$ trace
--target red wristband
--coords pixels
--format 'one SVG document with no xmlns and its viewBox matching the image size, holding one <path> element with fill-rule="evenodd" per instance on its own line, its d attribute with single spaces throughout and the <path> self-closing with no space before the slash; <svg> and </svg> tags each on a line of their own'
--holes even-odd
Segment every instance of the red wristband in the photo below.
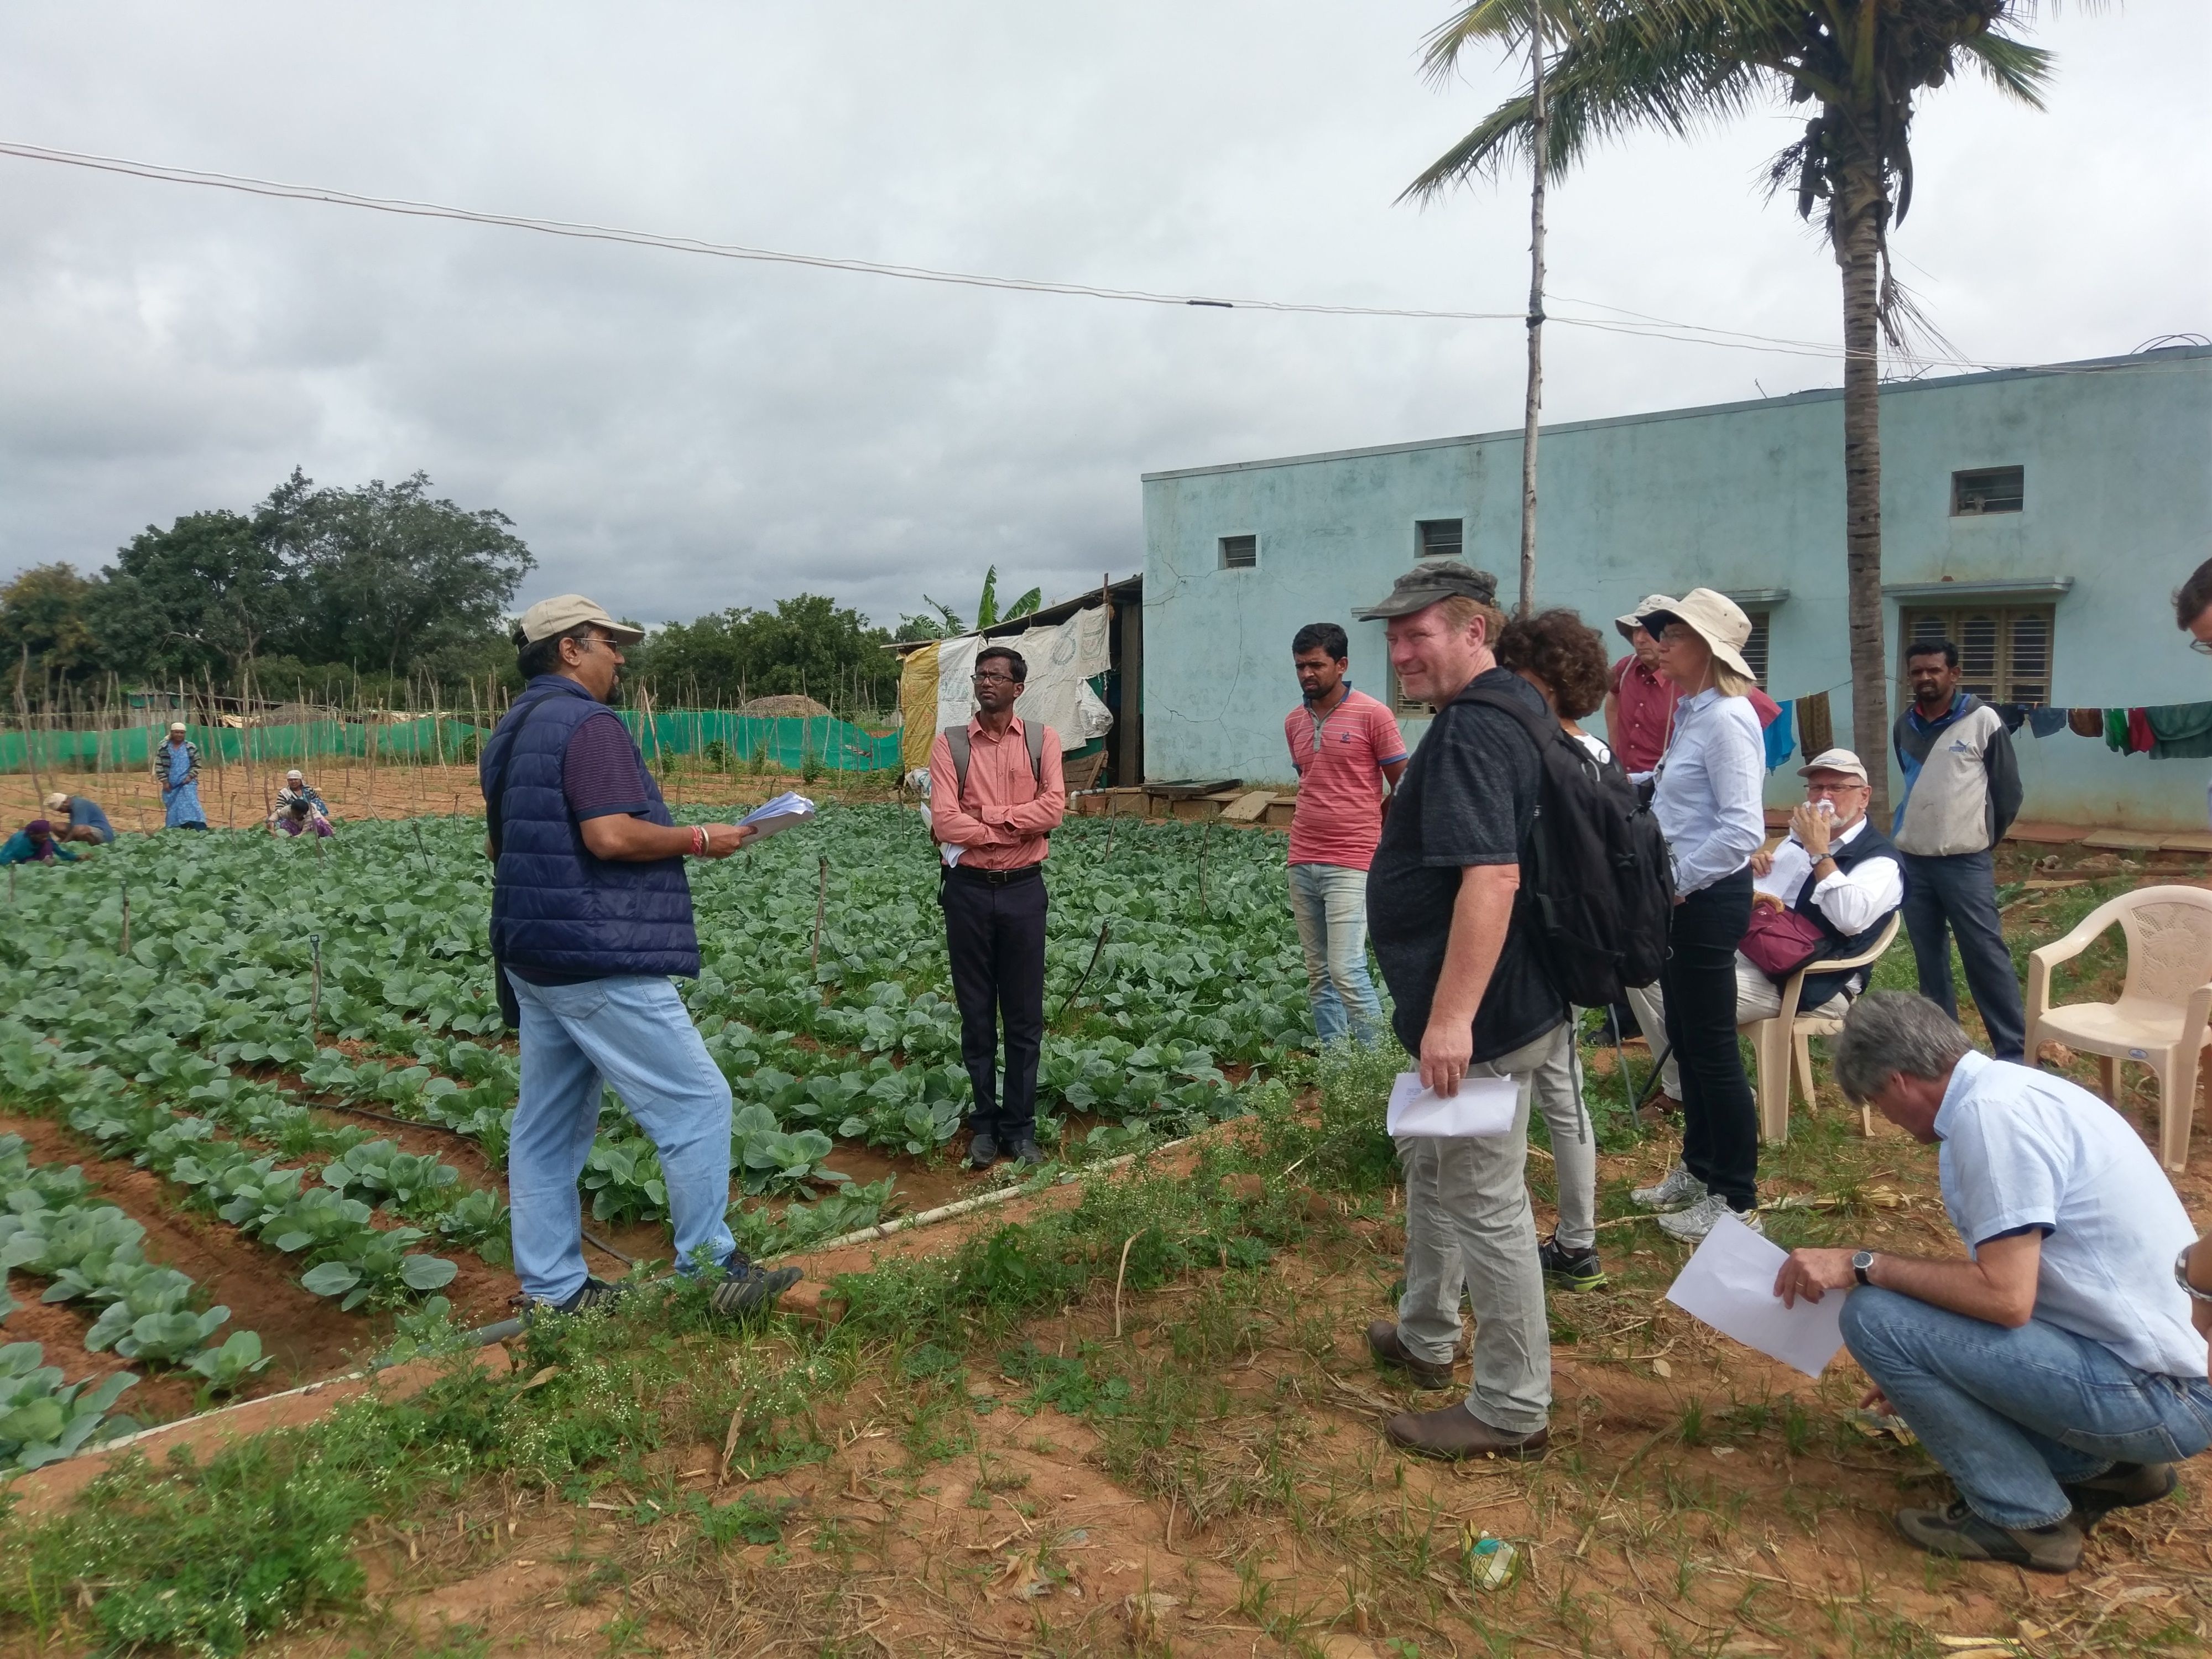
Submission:
<svg viewBox="0 0 2212 1659">
<path fill-rule="evenodd" d="M 704 856 L 708 849 L 708 838 L 704 826 L 695 826 L 693 830 L 693 854 L 696 856 Z"/>
</svg>

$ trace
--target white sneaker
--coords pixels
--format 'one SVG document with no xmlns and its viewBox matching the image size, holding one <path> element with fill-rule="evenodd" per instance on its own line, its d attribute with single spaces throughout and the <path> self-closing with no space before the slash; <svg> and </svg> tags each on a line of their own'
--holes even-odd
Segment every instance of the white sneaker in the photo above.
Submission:
<svg viewBox="0 0 2212 1659">
<path fill-rule="evenodd" d="M 1657 1224 L 1670 1236 L 1687 1243 L 1701 1242 L 1722 1217 L 1731 1212 L 1725 1197 L 1710 1193 L 1690 1207 L 1658 1217 Z M 1755 1212 L 1736 1212 L 1736 1218 L 1753 1231 L 1763 1234 L 1763 1224 Z"/>
<path fill-rule="evenodd" d="M 1677 1162 L 1656 1186 L 1634 1189 L 1631 1195 L 1632 1201 L 1643 1207 L 1665 1212 L 1683 1209 L 1706 1197 L 1706 1189 L 1703 1182 L 1690 1174 L 1684 1164 Z"/>
</svg>

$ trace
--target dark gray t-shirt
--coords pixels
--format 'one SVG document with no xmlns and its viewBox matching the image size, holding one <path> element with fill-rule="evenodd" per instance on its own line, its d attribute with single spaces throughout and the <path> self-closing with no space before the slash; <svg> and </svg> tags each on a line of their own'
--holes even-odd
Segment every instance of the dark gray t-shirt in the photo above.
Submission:
<svg viewBox="0 0 2212 1659">
<path fill-rule="evenodd" d="M 1515 673 L 1494 668 L 1476 678 L 1455 702 L 1438 710 L 1398 787 L 1368 877 L 1367 905 L 1372 945 L 1395 1002 L 1394 1030 L 1409 1054 L 1418 1054 L 1444 957 L 1462 870 L 1472 866 L 1519 864 L 1538 804 L 1541 763 L 1526 731 L 1511 714 L 1465 701 L 1468 691 L 1504 692 L 1543 709 L 1540 696 Z M 1565 1018 L 1565 1007 L 1538 960 L 1518 908 L 1474 1024 L 1474 1060 L 1486 1061 L 1534 1042 Z"/>
</svg>

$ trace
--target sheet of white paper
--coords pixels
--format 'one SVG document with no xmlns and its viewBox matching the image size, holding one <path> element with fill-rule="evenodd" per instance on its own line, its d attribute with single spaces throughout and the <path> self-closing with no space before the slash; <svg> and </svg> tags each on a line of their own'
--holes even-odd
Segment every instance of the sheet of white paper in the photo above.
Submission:
<svg viewBox="0 0 2212 1659">
<path fill-rule="evenodd" d="M 1840 1313 L 1847 1291 L 1828 1290 L 1817 1304 L 1801 1299 L 1790 1309 L 1773 1292 L 1773 1285 L 1788 1254 L 1729 1214 L 1716 1224 L 1668 1291 L 1668 1299 L 1732 1339 L 1817 1378 L 1841 1346 Z"/>
<path fill-rule="evenodd" d="M 756 840 L 763 839 L 812 820 L 817 813 L 813 801 L 794 793 L 787 792 L 763 805 L 738 821 L 740 825 L 753 827 Z"/>
<path fill-rule="evenodd" d="M 1457 1094 L 1446 1098 L 1423 1087 L 1417 1072 L 1398 1074 L 1390 1097 L 1387 1117 L 1388 1132 L 1393 1135 L 1453 1138 L 1501 1135 L 1511 1131 L 1516 1114 L 1518 1086 L 1511 1078 L 1468 1078 L 1462 1080 Z"/>
</svg>

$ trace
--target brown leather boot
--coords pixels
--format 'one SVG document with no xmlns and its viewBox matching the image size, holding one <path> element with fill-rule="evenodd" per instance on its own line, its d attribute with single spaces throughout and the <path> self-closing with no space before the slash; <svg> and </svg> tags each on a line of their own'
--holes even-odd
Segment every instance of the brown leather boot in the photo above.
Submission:
<svg viewBox="0 0 2212 1659">
<path fill-rule="evenodd" d="M 1453 1365 L 1448 1362 L 1441 1364 L 1419 1358 L 1405 1347 L 1395 1322 L 1380 1320 L 1371 1322 L 1367 1330 L 1367 1341 L 1371 1353 L 1380 1363 L 1407 1371 L 1418 1384 L 1431 1388 L 1450 1387 L 1453 1380 Z"/>
<path fill-rule="evenodd" d="M 1452 1461 L 1486 1455 L 1521 1460 L 1541 1457 L 1548 1448 L 1548 1428 L 1542 1428 L 1525 1436 L 1510 1436 L 1479 1419 L 1462 1402 L 1429 1412 L 1400 1413 L 1385 1424 L 1386 1436 L 1394 1444 L 1419 1455 Z"/>
</svg>

